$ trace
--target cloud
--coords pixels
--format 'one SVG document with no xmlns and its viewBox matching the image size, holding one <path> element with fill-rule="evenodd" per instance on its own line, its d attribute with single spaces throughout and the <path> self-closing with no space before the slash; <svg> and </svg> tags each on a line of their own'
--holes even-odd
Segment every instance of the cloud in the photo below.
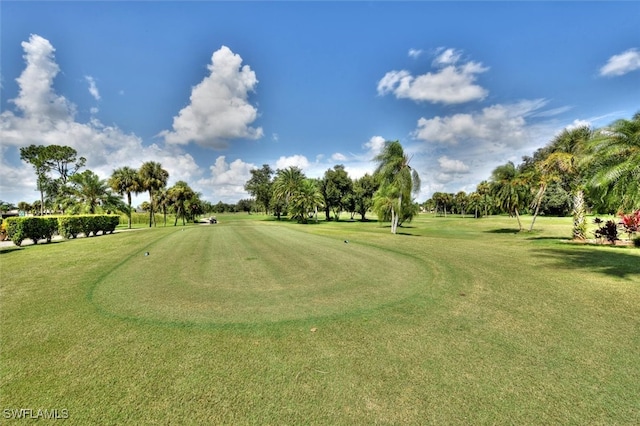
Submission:
<svg viewBox="0 0 640 426">
<path fill-rule="evenodd" d="M 633 71 L 640 69 L 640 51 L 635 48 L 631 48 L 620 54 L 611 56 L 606 64 L 600 69 L 600 76 L 620 76 Z"/>
<path fill-rule="evenodd" d="M 225 156 L 219 156 L 213 165 L 209 167 L 210 172 L 210 176 L 197 181 L 198 186 L 206 189 L 211 199 L 227 202 L 234 202 L 244 195 L 248 198 L 249 196 L 244 189 L 244 185 L 251 177 L 250 171 L 256 168 L 255 164 L 245 162 L 240 159 L 237 159 L 230 163 L 227 162 Z"/>
<path fill-rule="evenodd" d="M 422 51 L 424 50 L 411 48 L 408 52 L 408 56 L 415 59 L 416 58 L 417 58 L 424 52 Z"/>
<path fill-rule="evenodd" d="M 294 155 L 289 157 L 281 156 L 276 162 L 276 169 L 285 169 L 289 167 L 298 167 L 303 170 L 309 167 L 310 163 L 306 157 L 302 155 Z"/>
<path fill-rule="evenodd" d="M 451 159 L 446 156 L 441 156 L 443 157 L 438 158 L 438 162 L 443 173 L 455 173 L 453 174 L 461 173 L 465 173 L 469 172 L 469 167 L 463 161 Z"/>
<path fill-rule="evenodd" d="M 417 101 L 425 101 L 433 103 L 456 104 L 484 99 L 488 95 L 488 91 L 475 83 L 478 74 L 485 72 L 489 69 L 478 62 L 471 61 L 457 65 L 461 54 L 453 49 L 446 49 L 438 54 L 432 65 L 440 68 L 436 71 L 414 76 L 408 71 L 404 70 L 387 72 L 378 83 L 377 89 L 378 95 L 394 94 L 398 99 L 405 98 Z"/>
<path fill-rule="evenodd" d="M 498 104 L 484 108 L 478 113 L 464 113 L 443 117 L 438 116 L 428 119 L 423 117 L 418 120 L 417 128 L 412 135 L 417 139 L 429 142 L 435 142 L 455 145 L 463 141 L 478 139 L 499 144 L 516 145 L 527 137 L 526 128 L 526 117 L 546 104 L 545 100 L 540 99 L 531 101 L 522 101 L 509 105 Z"/>
<path fill-rule="evenodd" d="M 372 158 L 379 154 L 384 146 L 386 139 L 381 136 L 372 136 L 369 141 L 363 144 L 363 147 L 367 149 L 370 157 Z"/>
<path fill-rule="evenodd" d="M 26 63 L 26 68 L 16 80 L 20 88 L 17 99 L 10 100 L 23 112 L 25 117 L 46 117 L 52 119 L 66 119 L 75 115 L 75 106 L 68 102 L 65 97 L 56 95 L 51 89 L 53 80 L 59 72 L 59 68 L 54 59 L 55 50 L 49 41 L 37 35 L 32 34 L 27 42 L 22 42 L 21 45 L 25 53 L 23 57 Z"/>
<path fill-rule="evenodd" d="M 347 157 L 344 155 L 340 153 L 334 153 L 331 157 L 332 160 L 334 161 L 343 162 L 347 160 Z"/>
<path fill-rule="evenodd" d="M 184 108 L 174 117 L 172 131 L 166 130 L 159 133 L 170 144 L 186 144 L 190 142 L 194 142 L 202 146 L 218 149 L 226 148 L 229 140 L 241 138 L 252 139 L 260 139 L 263 135 L 262 127 L 254 128 L 249 126 L 258 118 L 257 109 L 249 103 L 248 98 L 249 93 L 254 91 L 258 81 L 255 74 L 248 65 L 242 65 L 242 59 L 238 54 L 234 54 L 228 47 L 223 46 L 212 54 L 211 63 L 208 67 L 210 75 L 204 78 L 199 84 L 192 88 L 189 105 Z"/>
<path fill-rule="evenodd" d="M 565 127 L 565 129 L 569 131 L 574 130 L 578 128 L 585 127 L 591 127 L 592 123 L 591 122 L 586 120 L 576 119 L 570 124 Z"/>
<path fill-rule="evenodd" d="M 89 92 L 93 98 L 98 102 L 101 98 L 98 89 L 95 82 L 94 78 L 90 76 L 85 76 L 85 78 L 89 84 Z"/>
<path fill-rule="evenodd" d="M 433 61 L 432 65 L 435 67 L 440 67 L 445 66 L 452 65 L 456 64 L 459 60 L 461 56 L 461 52 L 456 50 L 452 48 L 440 48 L 436 50 L 437 57 Z"/>
<path fill-rule="evenodd" d="M 64 97 L 56 94 L 53 88 L 53 81 L 60 70 L 52 55 L 55 50 L 48 40 L 33 34 L 28 41 L 22 43 L 26 65 L 24 70 L 16 80 L 19 86 L 18 96 L 10 101 L 16 106 L 16 112 L 6 110 L 0 114 L 0 127 L 2 131 L 2 145 L 0 163 L 4 177 L 0 182 L 1 198 L 10 201 L 30 201 L 37 198 L 35 176 L 30 166 L 23 162 L 13 164 L 9 159 L 18 157 L 19 148 L 33 144 L 40 145 L 49 145 L 53 144 L 70 146 L 77 150 L 78 154 L 87 158 L 87 167 L 95 172 L 102 178 L 107 178 L 113 170 L 113 165 L 139 167 L 143 161 L 158 161 L 170 172 L 170 181 L 192 179 L 199 176 L 198 166 L 192 156 L 173 149 L 162 149 L 156 145 L 145 146 L 136 134 L 127 134 L 117 127 L 104 125 L 94 115 L 86 124 L 75 121 L 76 106 Z"/>
</svg>

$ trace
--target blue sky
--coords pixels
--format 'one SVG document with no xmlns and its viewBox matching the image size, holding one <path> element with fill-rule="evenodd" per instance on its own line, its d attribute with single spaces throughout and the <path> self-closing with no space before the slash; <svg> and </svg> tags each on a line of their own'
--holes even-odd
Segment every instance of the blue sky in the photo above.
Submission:
<svg viewBox="0 0 640 426">
<path fill-rule="evenodd" d="M 385 140 L 400 140 L 424 183 L 416 200 L 426 201 L 434 191 L 471 191 L 499 165 L 531 154 L 564 128 L 586 123 L 599 128 L 619 118 L 629 118 L 640 109 L 640 2 L 23 2 L 3 1 L 0 5 L 1 112 L 0 117 L 0 199 L 13 202 L 38 200 L 33 170 L 19 160 L 19 148 L 33 143 L 71 145 L 88 160 L 87 167 L 105 178 L 120 166 L 138 167 L 143 161 L 159 161 L 170 173 L 170 184 L 183 179 L 210 201 L 234 202 L 248 196 L 242 189 L 251 169 L 268 163 L 275 169 L 297 164 L 310 177 L 319 177 L 329 168 L 342 163 L 354 179 L 375 168 L 371 160 Z"/>
</svg>

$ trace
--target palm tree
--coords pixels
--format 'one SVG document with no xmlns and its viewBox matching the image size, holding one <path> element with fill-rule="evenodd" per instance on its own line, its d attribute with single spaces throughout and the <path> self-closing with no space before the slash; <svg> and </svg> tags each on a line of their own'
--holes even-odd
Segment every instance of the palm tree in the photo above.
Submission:
<svg viewBox="0 0 640 426">
<path fill-rule="evenodd" d="M 315 181 L 311 179 L 304 179 L 301 183 L 297 191 L 292 194 L 290 200 L 291 205 L 292 217 L 296 218 L 300 221 L 306 224 L 309 213 L 313 211 L 315 215 L 315 221 L 318 222 L 317 215 L 318 207 L 323 205 L 324 198 L 317 186 Z"/>
<path fill-rule="evenodd" d="M 588 181 L 589 185 L 598 196 L 600 203 L 611 209 L 627 211 L 640 208 L 640 112 L 637 112 L 631 120 L 621 119 L 616 121 L 609 126 L 599 130 L 587 144 L 587 154 L 583 162 L 589 169 L 591 175 Z"/>
<path fill-rule="evenodd" d="M 71 206 L 72 210 L 93 214 L 101 207 L 105 209 L 111 207 L 115 209 L 122 209 L 123 205 L 122 201 L 111 193 L 107 180 L 103 180 L 97 175 L 90 170 L 72 175 L 69 179 L 71 185 L 68 189 L 68 195 L 66 204 Z"/>
<path fill-rule="evenodd" d="M 474 218 L 478 218 L 479 216 L 478 212 L 482 209 L 483 205 L 482 196 L 476 192 L 472 192 L 472 193 L 468 195 L 468 206 L 469 208 L 474 210 Z"/>
<path fill-rule="evenodd" d="M 133 193 L 137 194 L 142 190 L 142 186 L 140 182 L 138 171 L 130 167 L 125 166 L 114 170 L 108 182 L 111 189 L 122 196 L 126 194 L 127 198 L 128 208 L 127 214 L 128 218 L 128 228 L 131 229 L 132 225 L 132 199 L 131 194 Z"/>
<path fill-rule="evenodd" d="M 154 195 L 155 192 L 166 186 L 169 175 L 167 171 L 162 168 L 161 163 L 150 161 L 142 164 L 139 170 L 140 179 L 142 185 L 142 189 L 149 192 L 150 206 L 150 211 L 149 226 L 152 227 L 154 215 L 155 210 Z"/>
<path fill-rule="evenodd" d="M 176 212 L 174 226 L 177 226 L 178 217 L 182 217 L 183 227 L 185 224 L 185 218 L 187 214 L 187 206 L 186 205 L 191 198 L 196 194 L 185 181 L 179 181 L 167 191 L 169 201 Z"/>
<path fill-rule="evenodd" d="M 397 188 L 396 188 L 391 185 L 384 185 L 375 192 L 373 199 L 373 209 L 377 216 L 379 221 L 391 221 L 391 232 L 395 234 L 398 221 L 396 218 L 397 212 L 399 209 L 398 201 L 399 201 Z"/>
<path fill-rule="evenodd" d="M 528 196 L 530 191 L 528 186 L 518 170 L 511 161 L 506 164 L 498 167 L 492 172 L 492 194 L 498 207 L 503 210 L 516 217 L 519 227 L 519 231 L 522 231 L 522 225 L 519 214 L 519 209 L 526 205 Z"/>
<path fill-rule="evenodd" d="M 390 206 L 392 210 L 391 214 L 392 220 L 391 232 L 395 234 L 399 223 L 400 218 L 405 216 L 402 212 L 403 205 L 411 201 L 411 194 L 420 191 L 420 180 L 417 172 L 409 166 L 410 159 L 405 153 L 399 141 L 386 141 L 382 151 L 374 159 L 378 164 L 374 173 L 380 183 L 380 190 L 385 187 L 390 187 L 385 190 L 385 194 L 393 194 L 397 197 L 398 201 L 395 205 Z M 403 203 L 403 196 L 406 202 Z"/>
<path fill-rule="evenodd" d="M 586 236 L 586 212 L 584 196 L 584 168 L 581 161 L 586 145 L 593 135 L 593 131 L 587 126 L 583 126 L 570 130 L 566 129 L 556 136 L 550 145 L 550 153 L 543 162 L 543 171 L 558 180 L 561 176 L 567 180 L 572 197 L 573 239 L 584 240 Z"/>
<path fill-rule="evenodd" d="M 484 207 L 484 216 L 488 216 L 488 208 L 491 203 L 491 185 L 486 181 L 481 181 L 477 186 L 476 191 L 482 198 L 482 203 Z"/>
<path fill-rule="evenodd" d="M 301 185 L 305 178 L 305 177 L 300 168 L 292 166 L 286 169 L 281 169 L 277 170 L 275 179 L 273 185 L 273 194 L 276 201 L 277 202 L 288 204 L 292 195 L 299 191 Z"/>
</svg>

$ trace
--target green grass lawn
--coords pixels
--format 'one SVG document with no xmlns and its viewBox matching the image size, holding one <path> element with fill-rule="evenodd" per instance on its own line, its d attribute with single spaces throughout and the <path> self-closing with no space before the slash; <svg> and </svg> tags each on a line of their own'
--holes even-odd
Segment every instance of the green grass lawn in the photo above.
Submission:
<svg viewBox="0 0 640 426">
<path fill-rule="evenodd" d="M 0 409 L 3 422 L 15 409 L 67 409 L 69 424 L 577 424 L 640 424 L 640 249 L 576 244 L 564 240 L 570 233 L 571 219 L 539 217 L 534 233 L 515 233 L 516 220 L 498 216 L 479 220 L 423 215 L 391 236 L 388 225 L 371 222 L 347 222 L 300 225 L 255 215 L 218 215 L 219 225 L 168 226 L 0 251 Z"/>
</svg>

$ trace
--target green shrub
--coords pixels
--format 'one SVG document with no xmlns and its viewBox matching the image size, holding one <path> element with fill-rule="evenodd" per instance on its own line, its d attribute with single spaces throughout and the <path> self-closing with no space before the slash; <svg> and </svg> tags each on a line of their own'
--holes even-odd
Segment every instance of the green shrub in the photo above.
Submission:
<svg viewBox="0 0 640 426">
<path fill-rule="evenodd" d="M 118 215 L 76 215 L 72 216 L 62 216 L 58 218 L 59 226 L 59 233 L 66 238 L 76 238 L 78 234 L 82 233 L 88 237 L 92 235 L 95 236 L 98 232 L 102 231 L 103 235 L 110 233 L 113 233 L 119 222 L 120 218 Z"/>
<path fill-rule="evenodd" d="M 8 236 L 16 246 L 20 246 L 24 239 L 31 239 L 35 245 L 39 240 L 44 239 L 50 242 L 52 237 L 58 230 L 58 221 L 56 217 L 13 217 L 7 219 Z"/>
<path fill-rule="evenodd" d="M 635 247 L 640 248 L 640 236 L 633 238 L 633 243 Z"/>
<path fill-rule="evenodd" d="M 83 220 L 83 216 L 59 216 L 58 219 L 58 233 L 62 236 L 67 239 L 74 238 L 83 231 L 82 224 Z"/>
</svg>

